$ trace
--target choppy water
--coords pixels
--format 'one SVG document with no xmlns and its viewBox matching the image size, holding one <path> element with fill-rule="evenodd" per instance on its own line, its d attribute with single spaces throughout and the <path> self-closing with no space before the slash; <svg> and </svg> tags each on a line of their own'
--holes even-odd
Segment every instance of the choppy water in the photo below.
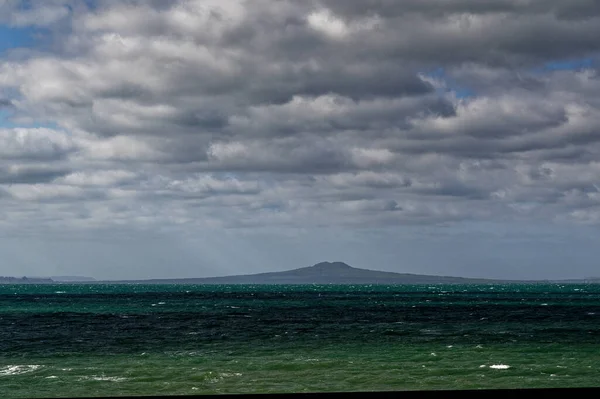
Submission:
<svg viewBox="0 0 600 399">
<path fill-rule="evenodd" d="M 499 388 L 600 387 L 600 285 L 394 286 L 205 286 L 171 285 L 65 285 L 0 285 L 0 391 L 5 398 L 127 395 L 401 390 Z"/>
</svg>

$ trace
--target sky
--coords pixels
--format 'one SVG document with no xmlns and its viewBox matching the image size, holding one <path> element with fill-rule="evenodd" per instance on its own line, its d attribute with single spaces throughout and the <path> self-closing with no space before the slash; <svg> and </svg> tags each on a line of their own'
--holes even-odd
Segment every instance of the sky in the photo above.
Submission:
<svg viewBox="0 0 600 399">
<path fill-rule="evenodd" d="M 582 278 L 600 275 L 600 2 L 592 0 L 318 0 L 42 1 L 0 0 L 0 276 L 84 275 L 102 279 L 201 277 L 286 270 L 326 261 L 342 261 L 359 268 L 421 274 L 518 279 Z"/>
</svg>

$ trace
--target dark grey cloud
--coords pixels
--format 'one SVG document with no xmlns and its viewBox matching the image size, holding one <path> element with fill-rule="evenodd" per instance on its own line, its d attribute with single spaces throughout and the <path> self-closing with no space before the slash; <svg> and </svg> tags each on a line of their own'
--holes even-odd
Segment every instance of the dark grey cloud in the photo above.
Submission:
<svg viewBox="0 0 600 399">
<path fill-rule="evenodd" d="M 351 1 L 343 2 L 335 0 L 323 0 L 322 3 L 337 13 L 348 17 L 359 16 L 371 13 L 393 17 L 399 16 L 409 12 L 415 12 L 435 16 L 442 16 L 452 13 L 468 13 L 479 14 L 508 13 L 531 14 L 549 13 L 561 17 L 583 18 L 592 17 L 600 15 L 600 4 L 594 0 L 576 0 L 571 2 L 538 0 L 534 1 L 502 0 L 494 0 L 483 2 L 475 0 L 436 0 L 425 3 L 415 0 L 404 1 L 399 3 L 391 0 L 381 0 Z"/>
<path fill-rule="evenodd" d="M 417 193 L 421 193 L 427 195 L 446 197 L 459 197 L 467 199 L 481 200 L 489 198 L 489 192 L 479 187 L 473 186 L 472 187 L 460 182 L 444 182 L 443 184 L 433 185 L 435 186 L 421 188 L 416 190 Z"/>
<path fill-rule="evenodd" d="M 11 100 L 7 99 L 0 98 L 0 109 L 3 108 L 12 108 L 13 106 L 13 104 Z"/>
<path fill-rule="evenodd" d="M 30 184 L 47 183 L 52 181 L 57 178 L 67 175 L 71 171 L 67 168 L 45 167 L 37 165 L 32 165 L 30 166 L 18 166 L 4 167 L 0 166 L 0 184 Z"/>
</svg>

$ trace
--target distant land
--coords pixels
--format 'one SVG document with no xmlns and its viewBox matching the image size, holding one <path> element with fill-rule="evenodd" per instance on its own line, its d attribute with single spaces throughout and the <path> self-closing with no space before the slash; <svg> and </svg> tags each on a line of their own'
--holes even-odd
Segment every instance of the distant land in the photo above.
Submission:
<svg viewBox="0 0 600 399">
<path fill-rule="evenodd" d="M 45 284 L 68 283 L 92 283 L 97 281 L 91 277 L 79 276 L 52 276 L 51 278 L 41 277 L 14 277 L 0 276 L 0 284 Z"/>
<path fill-rule="evenodd" d="M 52 284 L 56 283 L 73 284 L 81 283 L 90 284 L 98 283 L 115 284 L 252 284 L 520 284 L 543 283 L 567 283 L 571 284 L 584 283 L 600 283 L 600 277 L 593 277 L 582 279 L 554 280 L 507 280 L 426 275 L 389 272 L 355 268 L 343 262 L 322 262 L 312 266 L 295 269 L 288 271 L 218 277 L 128 280 L 108 280 L 98 281 L 91 277 L 73 276 L 55 276 L 51 278 L 0 277 L 0 284 Z"/>
<path fill-rule="evenodd" d="M 52 276 L 51 279 L 52 280 L 56 282 L 92 282 L 96 281 L 95 279 L 91 277 L 81 276 Z"/>
<path fill-rule="evenodd" d="M 312 266 L 295 269 L 288 271 L 218 277 L 200 278 L 165 279 L 106 281 L 104 283 L 130 283 L 153 284 L 496 284 L 519 283 L 600 283 L 600 278 L 561 280 L 505 280 L 426 275 L 389 272 L 355 268 L 343 262 L 322 262 Z"/>
<path fill-rule="evenodd" d="M 29 277 L 12 277 L 0 276 L 0 284 L 50 284 L 54 283 L 56 282 L 49 278 Z"/>
</svg>

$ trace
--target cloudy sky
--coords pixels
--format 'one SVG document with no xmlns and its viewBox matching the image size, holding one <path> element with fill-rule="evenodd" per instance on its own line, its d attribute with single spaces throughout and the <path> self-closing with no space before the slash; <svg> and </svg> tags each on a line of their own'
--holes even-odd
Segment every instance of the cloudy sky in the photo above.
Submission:
<svg viewBox="0 0 600 399">
<path fill-rule="evenodd" d="M 332 0 L 30 1 L 0 0 L 0 274 L 17 276 L 86 275 L 102 279 L 210 276 L 284 270 L 328 260 L 342 260 L 356 267 L 414 273 L 503 278 L 582 278 L 600 273 L 600 0 Z"/>
</svg>

